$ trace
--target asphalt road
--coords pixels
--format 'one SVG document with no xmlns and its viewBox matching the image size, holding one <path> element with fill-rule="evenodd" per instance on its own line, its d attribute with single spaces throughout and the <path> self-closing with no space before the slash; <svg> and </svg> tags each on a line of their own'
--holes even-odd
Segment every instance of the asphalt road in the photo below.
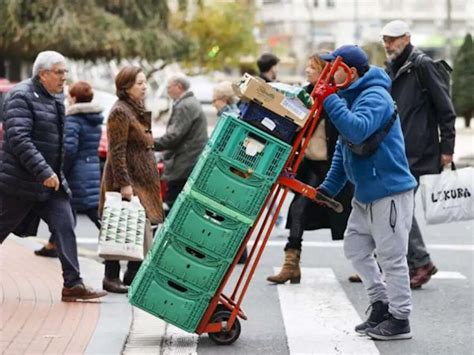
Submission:
<svg viewBox="0 0 474 355">
<path fill-rule="evenodd" d="M 173 353 L 183 351 L 200 354 L 222 354 L 224 349 L 226 354 L 293 354 L 302 353 L 325 354 L 385 354 L 389 355 L 410 354 L 473 354 L 473 343 L 474 325 L 473 321 L 474 305 L 473 279 L 474 267 L 473 222 L 465 222 L 433 226 L 425 226 L 419 199 L 416 213 L 434 262 L 440 270 L 437 276 L 421 289 L 413 292 L 414 310 L 411 319 L 412 331 L 415 337 L 409 341 L 374 342 L 352 332 L 353 326 L 366 316 L 367 300 L 362 284 L 350 284 L 346 278 L 354 271 L 344 256 L 341 242 L 331 242 L 329 230 L 305 233 L 302 257 L 303 274 L 301 285 L 270 286 L 265 279 L 282 265 L 283 246 L 287 237 L 274 232 L 259 264 L 243 303 L 244 310 L 248 316 L 248 320 L 241 320 L 242 332 L 238 341 L 229 347 L 216 346 L 206 335 L 199 336 L 177 331 L 172 335 L 164 335 L 179 341 L 164 342 L 167 349 L 152 349 L 153 353 Z M 94 257 L 97 246 L 97 231 L 92 223 L 80 214 L 77 226 L 77 237 L 82 253 Z M 39 235 L 46 240 L 47 231 L 42 225 Z M 240 265 L 232 275 L 234 279 L 239 275 Z"/>
</svg>

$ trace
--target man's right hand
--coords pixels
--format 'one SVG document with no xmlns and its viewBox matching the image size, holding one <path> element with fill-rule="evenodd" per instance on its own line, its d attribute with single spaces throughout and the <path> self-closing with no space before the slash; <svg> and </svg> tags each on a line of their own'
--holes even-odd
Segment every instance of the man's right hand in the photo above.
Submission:
<svg viewBox="0 0 474 355">
<path fill-rule="evenodd" d="M 132 199 L 133 193 L 133 189 L 131 185 L 126 186 L 122 187 L 120 193 L 121 191 L 122 199 L 124 199 L 129 201 Z"/>
<path fill-rule="evenodd" d="M 323 83 L 316 87 L 315 91 L 315 95 L 319 102 L 323 103 L 326 98 L 331 95 L 336 93 L 338 89 L 336 88 L 338 87 L 328 84 Z"/>
<path fill-rule="evenodd" d="M 56 191 L 58 191 L 60 186 L 60 183 L 58 178 L 56 174 L 53 174 L 53 175 L 44 181 L 43 184 L 46 187 L 52 188 Z"/>
</svg>

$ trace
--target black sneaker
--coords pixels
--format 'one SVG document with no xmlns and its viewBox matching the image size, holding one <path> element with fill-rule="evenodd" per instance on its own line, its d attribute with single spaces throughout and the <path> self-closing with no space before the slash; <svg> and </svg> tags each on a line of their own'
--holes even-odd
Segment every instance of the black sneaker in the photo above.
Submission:
<svg viewBox="0 0 474 355">
<path fill-rule="evenodd" d="M 360 324 L 355 327 L 355 331 L 360 334 L 366 334 L 367 329 L 376 327 L 379 324 L 389 318 L 390 314 L 388 311 L 388 304 L 381 301 L 376 301 L 367 309 L 366 314 L 371 307 L 372 309 L 369 318 L 364 322 Z"/>
<path fill-rule="evenodd" d="M 384 321 L 375 327 L 367 329 L 367 335 L 374 339 L 381 340 L 397 340 L 408 339 L 412 338 L 412 336 L 409 321 L 408 319 L 401 320 L 397 319 L 390 315 L 389 319 Z"/>
<path fill-rule="evenodd" d="M 58 257 L 57 251 L 56 248 L 50 248 L 42 247 L 41 249 L 37 250 L 34 251 L 34 254 L 38 256 L 49 257 L 55 258 Z"/>
</svg>

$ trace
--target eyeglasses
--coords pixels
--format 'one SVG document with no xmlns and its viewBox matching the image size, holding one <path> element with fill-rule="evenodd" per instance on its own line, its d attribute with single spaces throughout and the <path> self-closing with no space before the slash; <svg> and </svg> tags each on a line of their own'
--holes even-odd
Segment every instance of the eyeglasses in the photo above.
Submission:
<svg viewBox="0 0 474 355">
<path fill-rule="evenodd" d="M 67 74 L 68 72 L 68 70 L 66 69 L 60 69 L 56 70 L 47 70 L 53 73 L 58 76 L 63 76 Z"/>
</svg>

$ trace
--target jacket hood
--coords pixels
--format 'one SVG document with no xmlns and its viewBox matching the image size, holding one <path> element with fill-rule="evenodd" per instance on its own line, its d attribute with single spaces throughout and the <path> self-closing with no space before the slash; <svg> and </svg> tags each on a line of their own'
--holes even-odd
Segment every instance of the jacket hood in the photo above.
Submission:
<svg viewBox="0 0 474 355">
<path fill-rule="evenodd" d="M 91 125 L 97 125 L 102 124 L 104 119 L 102 113 L 103 109 L 100 105 L 93 103 L 89 102 L 87 103 L 77 103 L 70 106 L 67 110 L 66 115 L 69 116 L 75 115 L 79 115 L 88 121 Z"/>
<path fill-rule="evenodd" d="M 360 78 L 354 82 L 347 88 L 339 91 L 338 95 L 343 98 L 351 105 L 354 100 L 358 97 L 360 93 L 370 87 L 377 86 L 385 88 L 389 93 L 391 86 L 391 80 L 387 73 L 381 68 L 375 66 L 371 66 L 369 70 Z"/>
</svg>

